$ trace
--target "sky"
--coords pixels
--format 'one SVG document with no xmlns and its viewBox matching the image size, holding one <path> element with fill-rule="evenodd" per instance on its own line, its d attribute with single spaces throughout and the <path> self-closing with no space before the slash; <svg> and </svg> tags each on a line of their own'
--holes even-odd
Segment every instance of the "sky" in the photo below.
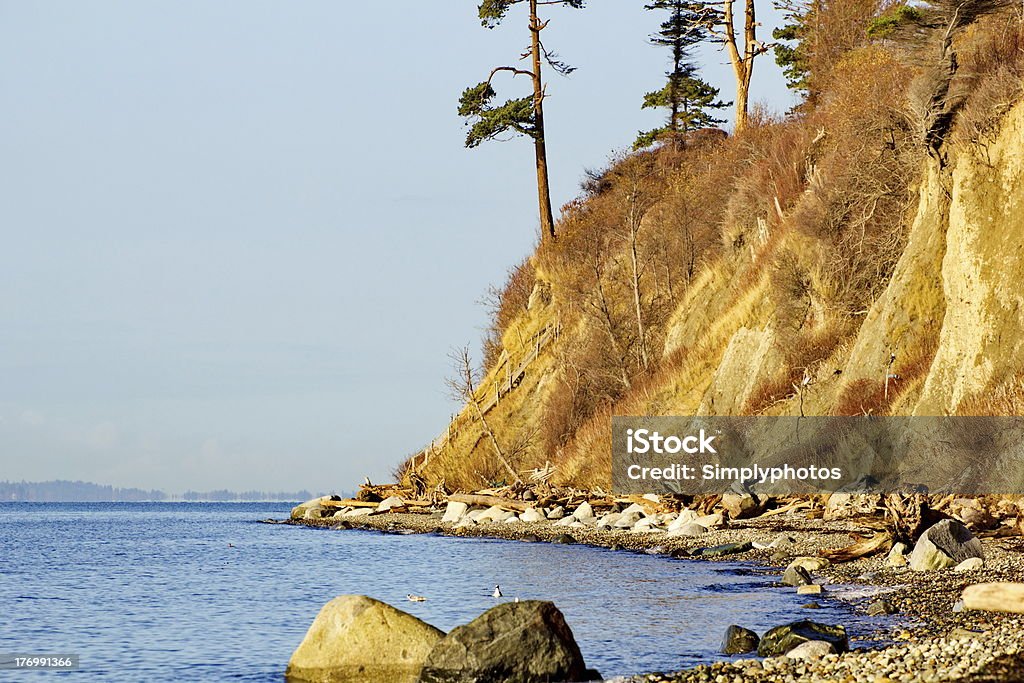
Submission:
<svg viewBox="0 0 1024 683">
<path fill-rule="evenodd" d="M 515 62 L 529 38 L 519 8 L 495 31 L 480 27 L 474 0 L 365 2 L 254 0 L 0 0 L 0 480 L 74 479 L 179 492 L 189 489 L 350 491 L 365 476 L 383 482 L 397 463 L 439 434 L 457 407 L 445 393 L 449 349 L 468 344 L 477 350 L 487 313 L 478 302 L 534 246 L 538 225 L 531 144 L 521 139 L 464 150 L 465 127 L 454 111 L 461 90 L 484 79 L 493 66 Z M 591 0 L 586 10 L 552 9 L 544 43 L 579 69 L 569 78 L 551 77 L 546 111 L 553 203 L 560 206 L 576 196 L 584 169 L 601 167 L 641 130 L 659 125 L 659 113 L 640 110 L 643 93 L 661 86 L 668 55 L 645 40 L 661 20 L 638 0 Z M 782 112 L 792 103 L 778 70 L 767 56 L 759 61 L 753 97 Z M 731 100 L 731 78 L 721 52 L 701 52 L 702 72 Z M 523 79 L 495 82 L 499 95 L 523 96 Z"/>
</svg>

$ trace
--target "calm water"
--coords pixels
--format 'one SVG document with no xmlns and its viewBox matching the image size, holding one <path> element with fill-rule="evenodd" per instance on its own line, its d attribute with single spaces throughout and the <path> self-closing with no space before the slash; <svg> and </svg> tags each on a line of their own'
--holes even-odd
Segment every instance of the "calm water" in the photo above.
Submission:
<svg viewBox="0 0 1024 683">
<path fill-rule="evenodd" d="M 384 600 L 447 631 L 496 604 L 489 592 L 499 583 L 508 599 L 552 599 L 565 614 L 588 663 L 606 676 L 673 669 L 722 657 L 716 653 L 725 626 L 735 622 L 759 631 L 808 615 L 819 621 L 856 623 L 840 606 L 809 612 L 798 607 L 808 600 L 788 590 L 766 588 L 772 578 L 746 572 L 741 565 L 702 563 L 574 546 L 454 539 L 432 535 L 402 536 L 353 531 L 330 531 L 255 523 L 258 518 L 286 518 L 289 504 L 28 504 L 0 503 L 0 652 L 78 653 L 82 669 L 63 678 L 154 681 L 282 681 L 284 666 L 322 604 L 339 594 L 360 593 Z M 0 681 L 37 679 L 47 675 L 0 672 Z M 428 596 L 425 603 L 406 602 L 407 592 Z"/>
</svg>

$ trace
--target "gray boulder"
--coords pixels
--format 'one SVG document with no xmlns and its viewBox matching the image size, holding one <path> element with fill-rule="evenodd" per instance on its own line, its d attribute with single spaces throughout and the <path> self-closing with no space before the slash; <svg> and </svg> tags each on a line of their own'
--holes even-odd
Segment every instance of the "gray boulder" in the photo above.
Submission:
<svg viewBox="0 0 1024 683">
<path fill-rule="evenodd" d="M 771 629 L 762 637 L 758 647 L 758 655 L 762 657 L 769 657 L 783 655 L 804 643 L 811 641 L 823 641 L 831 643 L 837 653 L 847 652 L 848 648 L 848 639 L 845 628 L 841 625 L 835 626 L 820 623 L 809 620 L 802 620 Z"/>
<path fill-rule="evenodd" d="M 756 651 L 759 644 L 759 637 L 755 632 L 737 625 L 730 625 L 725 633 L 721 647 L 724 654 L 743 654 Z"/>
<path fill-rule="evenodd" d="M 289 661 L 285 676 L 289 682 L 330 683 L 415 683 L 425 659 L 444 635 L 441 631 L 384 603 L 364 596 L 348 595 L 334 598 L 322 608 Z"/>
<path fill-rule="evenodd" d="M 804 567 L 797 564 L 793 564 L 788 566 L 783 575 L 781 580 L 783 584 L 795 587 L 803 586 L 812 584 L 812 580 L 809 572 Z"/>
<path fill-rule="evenodd" d="M 544 601 L 506 602 L 489 610 L 468 624 L 456 628 L 437 644 L 429 654 L 420 674 L 419 683 L 547 683 L 551 681 L 583 681 L 591 679 L 573 635 L 562 614 L 553 603 Z"/>
<path fill-rule="evenodd" d="M 981 542 L 961 523 L 947 518 L 928 528 L 918 540 L 909 558 L 909 566 L 916 571 L 923 571 L 952 568 L 971 557 L 985 558 Z"/>
</svg>

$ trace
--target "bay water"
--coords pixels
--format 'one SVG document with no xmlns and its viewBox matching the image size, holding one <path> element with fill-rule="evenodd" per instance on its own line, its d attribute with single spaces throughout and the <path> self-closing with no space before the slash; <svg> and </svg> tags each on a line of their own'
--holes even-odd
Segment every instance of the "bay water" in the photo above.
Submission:
<svg viewBox="0 0 1024 683">
<path fill-rule="evenodd" d="M 494 586 L 499 583 L 505 598 L 552 600 L 566 616 L 589 666 L 608 676 L 671 670 L 727 658 L 717 652 L 726 626 L 736 623 L 758 631 L 801 618 L 866 628 L 845 604 L 820 599 L 822 610 L 803 609 L 809 598 L 773 585 L 775 575 L 741 563 L 704 562 L 570 545 L 316 529 L 258 523 L 263 518 L 287 519 L 290 503 L 0 503 L 0 653 L 76 654 L 81 658 L 78 671 L 57 674 L 61 679 L 145 681 L 282 681 L 287 661 L 322 605 L 337 595 L 355 593 L 383 600 L 447 631 L 495 605 Z M 31 680 L 55 674 L 0 671 L 0 680 Z M 426 602 L 407 602 L 408 593 L 426 596 Z"/>
</svg>

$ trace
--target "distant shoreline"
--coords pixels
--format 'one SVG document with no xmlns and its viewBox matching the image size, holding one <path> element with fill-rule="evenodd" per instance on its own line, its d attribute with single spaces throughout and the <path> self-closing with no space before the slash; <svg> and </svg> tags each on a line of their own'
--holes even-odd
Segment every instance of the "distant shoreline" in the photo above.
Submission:
<svg viewBox="0 0 1024 683">
<path fill-rule="evenodd" d="M 52 480 L 39 482 L 19 481 L 0 481 L 0 502 L 69 502 L 76 503 L 93 502 L 97 503 L 152 502 L 290 502 L 306 500 L 314 496 L 308 491 L 271 491 L 252 489 L 237 491 L 214 489 L 202 491 L 188 490 L 178 493 L 170 493 L 157 489 L 146 489 L 131 487 L 119 487 L 77 480 Z"/>
</svg>

